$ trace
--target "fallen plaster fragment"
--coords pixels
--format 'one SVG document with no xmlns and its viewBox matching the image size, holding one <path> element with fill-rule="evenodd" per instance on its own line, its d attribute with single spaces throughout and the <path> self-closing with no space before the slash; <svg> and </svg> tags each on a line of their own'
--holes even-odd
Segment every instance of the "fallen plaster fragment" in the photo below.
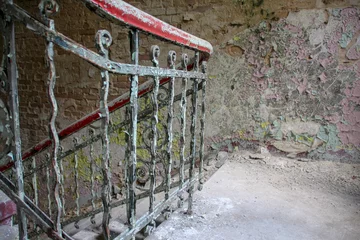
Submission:
<svg viewBox="0 0 360 240">
<path fill-rule="evenodd" d="M 272 143 L 274 147 L 284 152 L 289 153 L 288 156 L 289 157 L 293 158 L 296 157 L 297 154 L 301 153 L 308 152 L 315 149 L 321 145 L 322 145 L 323 142 L 321 141 L 314 141 L 314 143 L 312 146 L 308 146 L 304 144 L 295 142 L 281 141 L 275 141 Z"/>
<path fill-rule="evenodd" d="M 225 163 L 228 158 L 228 152 L 222 151 L 220 151 L 217 156 L 216 161 L 215 167 L 218 168 L 219 168 Z"/>
<path fill-rule="evenodd" d="M 251 154 L 248 156 L 252 159 L 264 159 L 267 157 L 265 155 L 261 154 Z"/>
</svg>

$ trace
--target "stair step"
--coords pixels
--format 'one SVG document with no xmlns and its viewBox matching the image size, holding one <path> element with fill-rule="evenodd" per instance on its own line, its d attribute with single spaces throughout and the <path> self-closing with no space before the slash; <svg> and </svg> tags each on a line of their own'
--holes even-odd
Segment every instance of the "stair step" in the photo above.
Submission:
<svg viewBox="0 0 360 240">
<path fill-rule="evenodd" d="M 3 240 L 15 240 L 19 239 L 18 232 L 18 228 L 17 226 L 1 225 L 0 226 L 0 239 Z"/>
<path fill-rule="evenodd" d="M 120 234 L 128 229 L 128 227 L 122 223 L 118 221 L 114 220 L 109 223 L 109 230 L 112 232 Z"/>
<path fill-rule="evenodd" d="M 71 237 L 74 239 L 77 240 L 97 240 L 102 239 L 102 238 L 101 234 L 96 233 L 91 231 L 82 230 L 80 231 Z"/>
</svg>

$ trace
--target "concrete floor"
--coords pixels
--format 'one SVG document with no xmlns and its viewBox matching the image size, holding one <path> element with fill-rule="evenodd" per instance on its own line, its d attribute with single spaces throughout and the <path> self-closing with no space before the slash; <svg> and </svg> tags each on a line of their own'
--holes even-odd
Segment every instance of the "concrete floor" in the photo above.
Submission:
<svg viewBox="0 0 360 240">
<path fill-rule="evenodd" d="M 325 173 L 323 168 L 319 167 L 321 174 L 311 175 L 308 170 L 304 171 L 304 166 L 289 168 L 290 161 L 284 164 L 284 159 L 274 164 L 247 162 L 229 161 L 224 165 L 206 182 L 203 191 L 195 193 L 194 214 L 190 216 L 184 214 L 184 208 L 172 214 L 169 220 L 161 224 L 147 240 L 182 240 L 186 239 L 193 240 L 197 239 L 216 240 L 224 239 L 229 240 L 258 240 L 263 239 L 284 240 L 360 240 L 360 193 L 357 188 L 353 191 L 337 191 L 328 186 L 334 186 L 333 182 L 324 181 L 323 176 L 329 173 L 330 179 L 335 177 L 330 170 Z M 350 171 L 358 171 L 360 166 L 347 166 Z M 350 176 L 343 176 L 350 179 L 355 172 L 346 172 Z"/>
</svg>

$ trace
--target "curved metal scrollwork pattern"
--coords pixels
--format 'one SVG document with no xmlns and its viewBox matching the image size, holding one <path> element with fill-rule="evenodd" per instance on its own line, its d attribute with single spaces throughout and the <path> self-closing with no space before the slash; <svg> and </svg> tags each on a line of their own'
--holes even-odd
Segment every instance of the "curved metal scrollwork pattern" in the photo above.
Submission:
<svg viewBox="0 0 360 240">
<path fill-rule="evenodd" d="M 158 93 L 158 97 L 157 99 L 160 106 L 164 106 L 167 105 L 170 97 L 170 93 L 169 89 L 164 86 L 160 86 L 159 89 Z"/>
<path fill-rule="evenodd" d="M 139 136 L 137 148 L 137 161 L 136 176 L 137 174 L 136 188 L 141 191 L 156 190 L 166 185 L 166 174 L 168 171 L 169 164 L 168 155 L 168 121 L 166 117 L 168 114 L 168 109 L 164 107 L 169 104 L 169 99 L 171 99 L 172 87 L 160 86 L 155 87 L 152 96 L 148 95 L 141 99 L 140 104 L 140 108 L 145 112 L 149 111 L 150 115 L 153 114 L 152 119 L 145 119 L 139 122 L 138 128 L 140 133 Z M 153 46 L 151 52 L 152 61 L 155 67 L 158 65 L 158 57 L 160 53 L 158 46 Z M 169 53 L 175 65 L 176 55 L 175 51 L 170 51 Z M 151 173 L 154 172 L 154 186 L 151 185 Z M 156 132 L 156 141 L 154 137 L 154 129 Z M 156 111 L 156 120 L 154 125 L 155 113 Z M 154 80 L 155 85 L 159 83 Z M 152 151 L 155 149 L 156 147 L 156 151 Z"/>
<path fill-rule="evenodd" d="M 58 3 L 54 0 L 42 0 L 39 5 L 40 12 L 41 16 L 48 18 L 49 17 L 53 17 L 59 11 L 59 7 Z"/>
</svg>

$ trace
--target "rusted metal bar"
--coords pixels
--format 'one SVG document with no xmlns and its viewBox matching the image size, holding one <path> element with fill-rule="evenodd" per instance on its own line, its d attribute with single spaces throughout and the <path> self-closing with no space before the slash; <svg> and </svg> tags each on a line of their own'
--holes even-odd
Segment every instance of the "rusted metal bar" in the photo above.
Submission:
<svg viewBox="0 0 360 240">
<path fill-rule="evenodd" d="M 131 123 L 130 108 L 129 106 L 126 106 L 125 115 L 125 122 L 127 122 L 127 124 L 123 126 L 127 126 L 125 138 L 125 140 L 128 144 L 126 145 L 125 154 L 125 161 L 124 174 L 125 190 L 124 188 L 126 203 L 126 208 L 127 218 L 130 219 L 130 206 L 129 202 L 130 198 L 129 183 L 129 179 L 128 174 L 130 159 L 130 141 L 129 134 L 131 130 L 130 121 Z M 121 125 L 120 123 L 119 126 Z"/>
<path fill-rule="evenodd" d="M 50 139 L 52 139 L 52 144 L 51 159 L 55 177 L 54 186 L 54 194 L 55 202 L 57 207 L 57 211 L 55 221 L 55 230 L 59 232 L 59 235 L 61 235 L 61 223 L 62 205 L 59 192 L 59 186 L 61 183 L 61 174 L 57 159 L 60 144 L 55 123 L 58 111 L 58 108 L 54 92 L 54 88 L 56 83 L 56 71 L 54 61 L 54 43 L 49 39 L 47 39 L 46 54 L 46 58 L 49 69 L 48 80 L 47 78 L 48 91 L 48 95 L 51 105 L 52 111 L 50 120 L 49 125 Z M 50 17 L 58 12 L 59 6 L 55 0 L 42 0 L 39 5 L 40 13 L 43 19 L 46 23 L 51 31 L 55 31 L 55 24 L 54 20 L 49 18 Z"/>
<path fill-rule="evenodd" d="M 190 130 L 191 134 L 190 152 L 190 163 L 189 176 L 191 182 L 192 180 L 195 175 L 195 171 L 196 151 L 196 132 L 197 110 L 197 97 L 198 83 L 198 79 L 193 79 L 193 84 L 192 105 L 192 117 Z M 192 208 L 193 200 L 194 188 L 192 185 L 189 189 L 189 193 L 188 206 L 187 212 L 188 214 L 192 214 Z M 197 51 L 195 54 L 197 60 L 196 60 L 195 64 L 194 71 L 199 71 L 199 54 Z"/>
<path fill-rule="evenodd" d="M 104 239 L 106 240 L 110 239 L 109 221 L 110 219 L 110 205 L 111 197 L 110 193 L 111 187 L 110 157 L 109 146 L 109 131 L 108 133 L 110 119 L 109 115 L 108 102 L 109 86 L 110 84 L 109 79 L 109 75 L 108 71 L 101 71 L 101 81 L 100 102 L 101 124 L 102 159 L 103 186 L 102 187 L 102 201 L 104 210 L 103 217 L 102 226 Z M 109 55 L 108 49 L 112 42 L 112 38 L 110 34 L 107 30 L 99 30 L 96 35 L 96 46 L 98 50 L 102 56 L 108 59 Z"/>
<path fill-rule="evenodd" d="M 7 21 L 5 24 L 4 41 L 8 44 L 7 53 L 7 71 L 8 81 L 10 85 L 10 97 L 9 102 L 11 118 L 11 128 L 13 133 L 13 137 L 11 146 L 11 150 L 13 157 L 13 161 L 15 165 L 17 182 L 17 191 L 20 201 L 24 201 L 25 192 L 24 194 L 23 169 L 21 149 L 21 140 L 20 125 L 19 108 L 18 87 L 16 55 L 15 34 L 15 25 L 13 17 L 6 15 Z M 27 239 L 27 221 L 26 216 L 22 208 L 19 206 L 17 210 L 19 225 L 18 223 L 19 233 L 19 240 Z M 7 0 L 8 7 L 13 5 L 13 0 Z"/>
<path fill-rule="evenodd" d="M 46 183 L 47 191 L 48 207 L 48 212 L 50 219 L 52 216 L 52 203 L 51 198 L 50 181 L 50 169 L 48 165 L 46 165 Z M 51 161 L 50 160 L 50 155 L 48 152 L 45 157 L 47 162 Z"/>
<path fill-rule="evenodd" d="M 185 148 L 186 126 L 186 117 L 187 97 L 186 93 L 187 85 L 187 78 L 183 78 L 182 81 L 182 95 L 180 104 L 181 110 L 181 121 L 180 119 L 181 125 L 180 147 L 180 174 L 179 172 L 180 184 L 179 189 L 182 189 L 183 187 L 184 180 L 185 176 L 184 176 L 185 154 Z M 178 205 L 180 207 L 182 206 L 184 198 L 183 193 L 179 190 L 178 193 L 179 198 Z M 182 54 L 182 62 L 183 66 L 187 66 L 188 60 L 188 58 L 187 54 Z"/>
<path fill-rule="evenodd" d="M 205 126 L 205 122 L 206 100 L 205 102 L 206 96 L 206 79 L 205 79 L 203 80 L 202 81 L 202 92 L 201 111 L 201 118 L 200 122 L 201 126 L 200 129 L 200 149 L 199 156 L 200 160 L 199 171 L 199 175 L 202 176 L 203 169 L 204 165 L 204 136 Z M 203 189 L 204 179 L 200 178 L 199 179 L 199 183 L 198 190 L 200 191 Z M 206 61 L 203 61 L 201 66 L 203 71 L 201 72 L 206 73 L 207 64 Z"/>
<path fill-rule="evenodd" d="M 172 126 L 174 114 L 174 109 L 173 105 L 174 101 L 174 86 L 175 78 L 171 78 L 169 85 L 170 96 L 168 102 L 169 100 L 168 107 L 167 129 L 166 131 L 168 144 L 167 142 L 167 159 L 166 180 L 165 199 L 168 199 L 170 190 L 171 180 L 172 158 L 172 153 L 173 131 Z M 168 64 L 169 68 L 174 69 L 175 69 L 176 53 L 175 51 L 169 51 L 168 56 Z"/>
<path fill-rule="evenodd" d="M 79 191 L 79 179 L 78 162 L 78 154 L 76 151 L 74 154 L 74 174 L 75 192 L 75 200 L 76 206 L 75 213 L 78 217 L 80 213 L 80 207 L 79 200 L 80 196 Z M 74 146 L 77 146 L 78 144 L 78 139 L 76 136 L 73 140 Z M 75 223 L 75 227 L 77 224 L 78 223 Z"/>
<path fill-rule="evenodd" d="M 128 144 L 130 149 L 130 157 L 128 163 L 128 168 L 127 172 L 129 195 L 129 203 L 128 222 L 131 228 L 135 228 L 136 220 L 136 196 L 135 192 L 136 184 L 136 172 L 137 158 L 136 154 L 137 138 L 138 99 L 138 75 L 131 75 L 130 100 L 130 125 L 129 140 Z M 130 44 L 131 60 L 134 65 L 138 65 L 139 61 L 139 33 L 137 29 L 131 29 L 130 32 Z"/>
<path fill-rule="evenodd" d="M 64 173 L 63 162 L 63 158 L 61 158 L 62 152 L 63 152 L 63 148 L 61 145 L 59 148 L 59 156 L 58 158 L 61 175 L 60 174 L 61 178 L 60 186 L 61 190 L 61 198 L 63 214 L 65 217 L 66 213 L 65 204 L 65 199 L 64 180 Z"/>
<path fill-rule="evenodd" d="M 36 206 L 38 206 L 38 191 L 37 176 L 37 172 L 35 171 L 32 176 L 32 184 L 34 192 L 34 196 L 33 201 Z M 35 157 L 32 157 L 32 166 L 31 164 L 32 169 L 36 169 L 36 161 Z M 37 226 L 38 225 L 34 224 L 34 231 L 37 232 L 38 232 Z"/>
<path fill-rule="evenodd" d="M 35 171 L 32 176 L 32 182 L 34 193 L 34 197 L 33 201 L 36 206 L 38 206 L 38 188 L 37 179 L 37 175 L 36 171 Z M 35 169 L 36 169 L 36 161 L 35 157 L 32 157 L 32 168 Z"/>
<path fill-rule="evenodd" d="M 157 141 L 158 135 L 157 131 L 158 117 L 158 101 L 159 81 L 159 77 L 155 75 L 154 78 L 154 86 L 152 96 L 152 102 L 153 110 L 151 122 L 152 130 L 151 154 L 151 158 L 150 179 L 150 185 L 149 208 L 149 212 L 152 212 L 154 208 L 155 193 L 154 193 L 156 185 L 156 175 L 155 171 L 157 159 Z M 155 45 L 151 47 L 151 51 L 153 66 L 157 68 L 159 68 L 159 62 L 158 58 L 160 54 L 160 48 Z"/>
<path fill-rule="evenodd" d="M 95 208 L 95 178 L 94 180 L 95 169 L 94 150 L 93 142 L 90 142 L 89 147 L 90 154 L 89 152 L 90 158 L 90 173 L 91 191 L 91 201 L 92 209 L 94 212 Z M 95 130 L 92 128 L 90 128 L 89 131 L 89 136 L 91 140 L 93 138 L 95 134 Z M 94 224 L 95 224 L 95 216 L 94 214 L 91 218 L 91 223 Z"/>
</svg>

